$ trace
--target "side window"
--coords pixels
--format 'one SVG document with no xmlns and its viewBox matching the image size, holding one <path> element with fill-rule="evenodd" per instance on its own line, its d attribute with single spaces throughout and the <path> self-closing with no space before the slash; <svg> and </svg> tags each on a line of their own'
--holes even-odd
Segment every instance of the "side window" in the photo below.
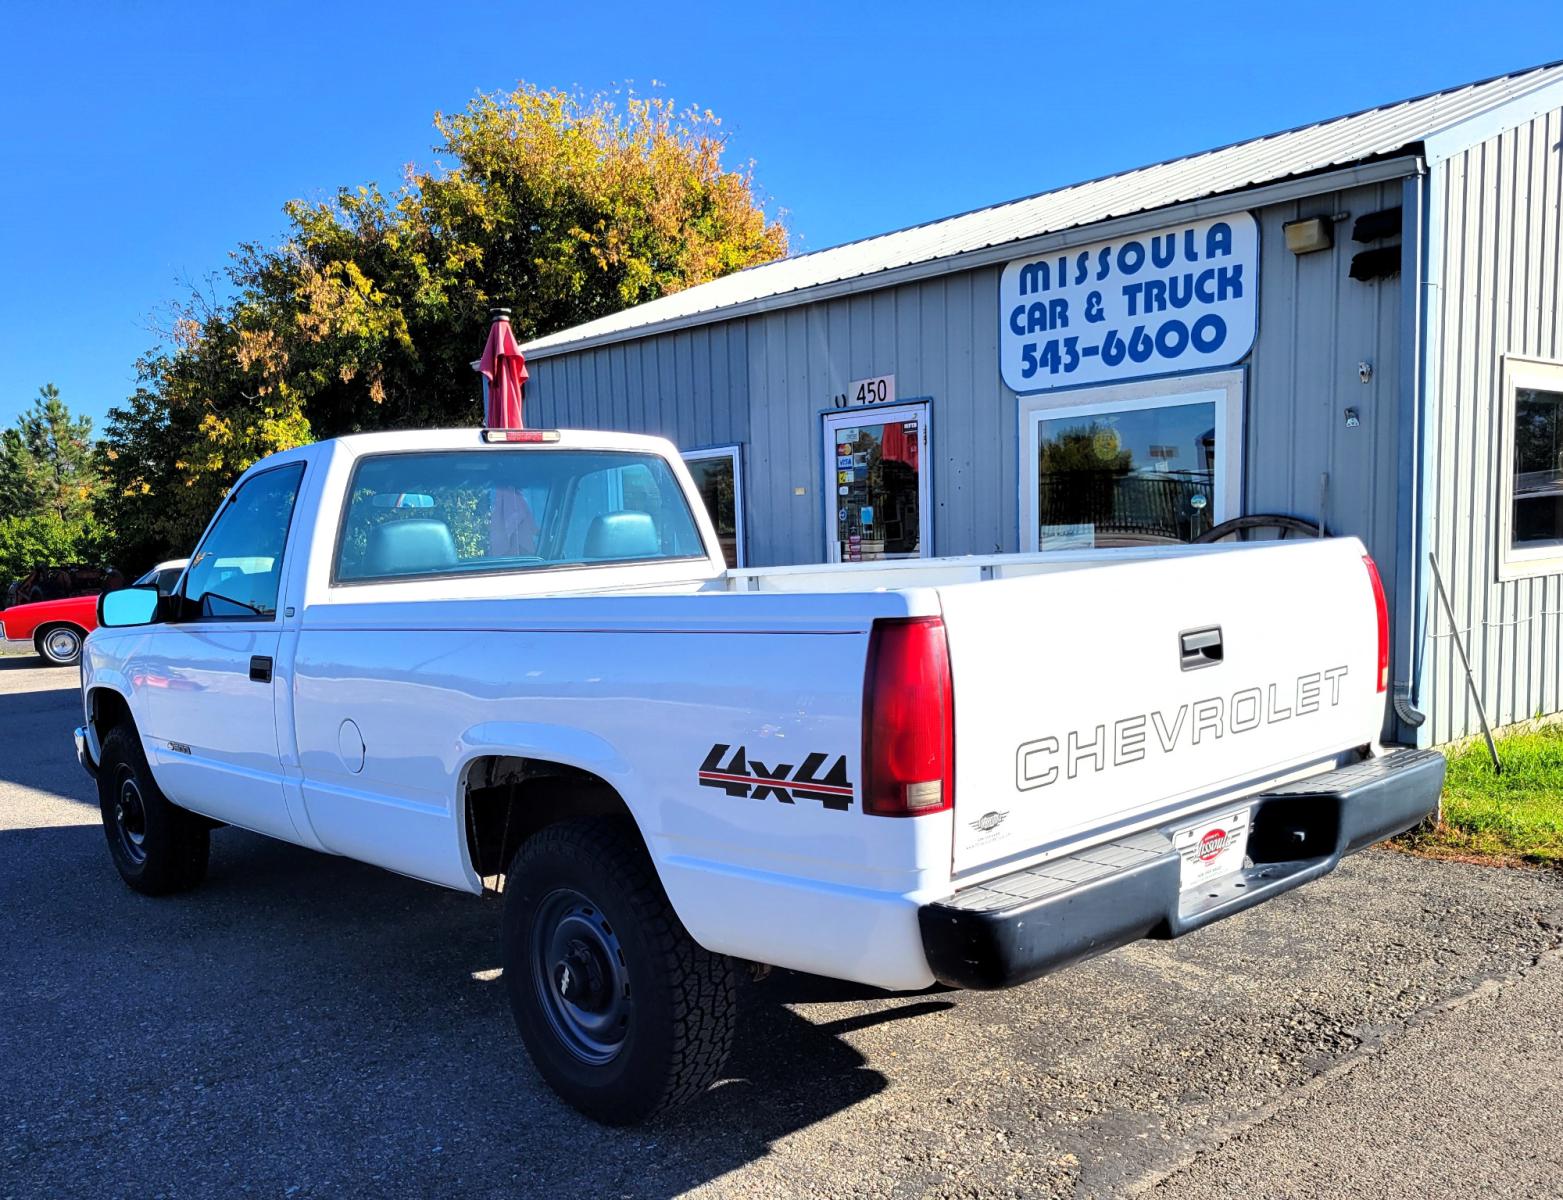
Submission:
<svg viewBox="0 0 1563 1200">
<path fill-rule="evenodd" d="M 188 609 L 200 618 L 239 619 L 269 618 L 275 615 L 280 585 L 283 551 L 302 475 L 304 464 L 294 464 L 255 475 L 228 499 L 188 568 L 184 592 Z"/>
<path fill-rule="evenodd" d="M 1504 361 L 1503 418 L 1506 445 L 1500 450 L 1498 579 L 1517 579 L 1558 573 L 1563 567 L 1563 363 L 1526 359 L 1513 356 Z"/>
</svg>

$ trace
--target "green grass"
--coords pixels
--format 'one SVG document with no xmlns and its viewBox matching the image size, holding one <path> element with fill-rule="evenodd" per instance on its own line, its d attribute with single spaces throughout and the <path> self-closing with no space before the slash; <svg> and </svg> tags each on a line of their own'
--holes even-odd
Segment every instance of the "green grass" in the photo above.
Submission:
<svg viewBox="0 0 1563 1200">
<path fill-rule="evenodd" d="M 1414 830 L 1399 841 L 1405 848 L 1431 856 L 1497 862 L 1526 862 L 1563 865 L 1563 727 L 1562 723 L 1499 737 L 1498 750 L 1503 764 L 1503 774 L 1495 774 L 1484 742 L 1479 739 L 1451 755 L 1444 793 L 1442 821 L 1436 828 Z"/>
</svg>

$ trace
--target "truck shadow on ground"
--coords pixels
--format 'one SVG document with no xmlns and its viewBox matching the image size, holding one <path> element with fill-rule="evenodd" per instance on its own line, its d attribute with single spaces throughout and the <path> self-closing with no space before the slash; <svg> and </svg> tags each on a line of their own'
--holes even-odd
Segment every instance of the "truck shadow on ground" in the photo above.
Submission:
<svg viewBox="0 0 1563 1200">
<path fill-rule="evenodd" d="M 0 902 L 14 929 L 0 957 L 0 1000 L 14 1018 L 0 1037 L 0 1116 L 29 1115 L 10 1177 L 42 1195 L 65 1179 L 91 1193 L 230 1195 L 247 1188 L 311 1195 L 489 1193 L 638 1196 L 674 1196 L 762 1157 L 777 1140 L 874 1096 L 888 1084 L 843 1037 L 869 1024 L 918 1018 L 953 1006 L 930 993 L 897 996 L 781 971 L 747 990 L 735 1052 L 725 1079 L 702 1099 L 645 1127 L 616 1131 L 592 1124 L 558 1101 L 531 1068 L 512 1022 L 497 967 L 499 900 L 461 895 L 234 830 L 217 833 L 209 882 L 190 895 L 154 900 L 129 893 L 112 870 L 96 824 L 0 833 Z M 849 1004 L 841 1019 L 814 1022 L 787 1004 Z M 104 1022 L 99 1001 L 111 982 L 115 1019 Z M 157 1157 L 132 1152 L 153 1142 Z"/>
</svg>

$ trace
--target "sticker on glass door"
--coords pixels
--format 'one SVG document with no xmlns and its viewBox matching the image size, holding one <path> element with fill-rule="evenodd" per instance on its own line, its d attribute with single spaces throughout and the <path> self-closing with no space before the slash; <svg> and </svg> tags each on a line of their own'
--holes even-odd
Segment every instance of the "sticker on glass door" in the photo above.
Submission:
<svg viewBox="0 0 1563 1200">
<path fill-rule="evenodd" d="M 825 439 L 826 465 L 837 481 L 833 518 L 828 536 L 833 540 L 834 561 L 852 562 L 917 557 L 927 554 L 926 505 L 926 472 L 922 460 L 927 410 L 920 406 L 826 419 Z"/>
</svg>

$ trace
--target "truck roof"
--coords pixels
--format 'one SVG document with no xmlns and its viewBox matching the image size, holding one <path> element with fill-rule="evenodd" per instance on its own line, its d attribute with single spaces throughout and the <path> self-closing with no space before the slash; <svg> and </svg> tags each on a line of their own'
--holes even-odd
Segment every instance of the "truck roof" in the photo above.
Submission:
<svg viewBox="0 0 1563 1200">
<path fill-rule="evenodd" d="M 348 435 L 318 444 L 335 443 L 352 455 L 398 451 L 489 448 L 491 444 L 482 440 L 482 428 L 467 428 L 363 433 Z M 559 441 L 549 443 L 492 445 L 493 449 L 575 448 L 599 450 L 627 450 L 676 455 L 676 450 L 666 438 L 613 431 L 557 430 Z"/>
</svg>

